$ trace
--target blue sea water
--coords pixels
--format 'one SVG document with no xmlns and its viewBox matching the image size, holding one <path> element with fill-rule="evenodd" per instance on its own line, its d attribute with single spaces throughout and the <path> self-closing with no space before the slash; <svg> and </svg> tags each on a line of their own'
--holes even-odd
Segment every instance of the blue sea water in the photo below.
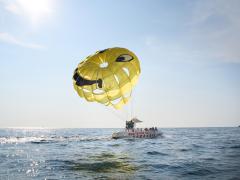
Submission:
<svg viewBox="0 0 240 180">
<path fill-rule="evenodd" d="M 22 180 L 33 179 L 93 179 L 190 179 L 230 179 L 228 180 L 240 179 L 240 128 L 162 128 L 163 137 L 152 139 L 111 139 L 111 133 L 119 129 L 14 129 L 0 129 L 0 180 L 13 180 L 18 179 Z"/>
</svg>

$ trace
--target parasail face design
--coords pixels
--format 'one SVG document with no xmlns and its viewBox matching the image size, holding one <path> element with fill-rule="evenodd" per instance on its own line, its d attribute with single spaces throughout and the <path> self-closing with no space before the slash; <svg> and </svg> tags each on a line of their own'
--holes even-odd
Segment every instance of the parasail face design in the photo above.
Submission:
<svg viewBox="0 0 240 180">
<path fill-rule="evenodd" d="M 112 106 L 117 109 L 119 109 L 125 104 L 129 101 L 133 87 L 136 85 L 140 72 L 140 64 L 138 59 L 136 55 L 127 49 L 121 48 L 115 47 L 117 48 L 111 48 L 100 51 L 98 51 L 94 54 L 89 56 L 78 65 L 74 72 L 73 78 L 73 82 L 74 88 L 77 92 L 79 96 L 86 99 L 87 101 L 94 102 L 94 101 L 108 106 Z"/>
</svg>

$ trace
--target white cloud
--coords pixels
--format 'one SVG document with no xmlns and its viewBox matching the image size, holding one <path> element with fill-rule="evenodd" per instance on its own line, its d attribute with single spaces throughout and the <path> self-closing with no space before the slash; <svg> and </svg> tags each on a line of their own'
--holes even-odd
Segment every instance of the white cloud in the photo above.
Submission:
<svg viewBox="0 0 240 180">
<path fill-rule="evenodd" d="M 27 19 L 33 24 L 31 25 L 37 26 L 42 23 L 48 20 L 51 16 L 53 12 L 53 8 L 52 3 L 53 5 L 53 0 L 12 0 L 10 1 L 8 0 L 3 2 L 6 10 L 10 12 L 19 16 L 22 16 Z"/>
<path fill-rule="evenodd" d="M 240 0 L 228 0 L 230 1 L 222 0 L 202 0 L 200 1 L 192 1 L 189 9 L 185 9 L 185 13 L 187 14 L 187 18 L 183 20 L 184 19 L 179 18 L 181 31 L 177 33 L 177 38 L 168 37 L 157 34 L 152 34 L 145 38 L 145 45 L 151 53 L 161 57 L 172 61 L 203 62 L 215 61 L 219 62 L 236 63 L 240 63 L 240 25 Z"/>
<path fill-rule="evenodd" d="M 19 39 L 8 33 L 0 32 L 0 41 L 11 44 L 13 44 L 24 47 L 28 48 L 37 49 L 43 49 L 44 47 L 44 46 L 37 44 L 33 43 L 25 42 Z"/>
<path fill-rule="evenodd" d="M 204 1 L 199 1 L 193 6 L 191 19 L 188 25 L 189 31 L 188 30 L 189 35 L 188 40 L 191 45 L 193 49 L 197 50 L 203 53 L 203 55 L 207 55 L 212 58 L 217 59 L 224 62 L 229 62 L 240 63 L 240 47 L 239 43 L 240 39 L 240 20 L 240 10 L 239 12 L 240 5 L 240 1 L 236 0 L 231 0 L 227 1 L 223 0 L 211 0 L 213 1 L 206 0 L 202 0 Z"/>
</svg>

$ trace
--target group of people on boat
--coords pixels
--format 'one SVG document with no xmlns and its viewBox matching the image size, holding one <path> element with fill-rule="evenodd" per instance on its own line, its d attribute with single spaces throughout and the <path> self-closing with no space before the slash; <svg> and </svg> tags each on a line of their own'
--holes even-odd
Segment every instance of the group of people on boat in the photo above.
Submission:
<svg viewBox="0 0 240 180">
<path fill-rule="evenodd" d="M 150 128 L 146 128 L 143 130 L 148 131 L 158 131 L 157 127 L 154 127 Z"/>
<path fill-rule="evenodd" d="M 131 121 L 126 121 L 126 129 L 133 129 L 135 124 L 133 121 L 134 120 L 129 120 Z"/>
<path fill-rule="evenodd" d="M 135 124 L 134 120 L 129 120 L 131 121 L 126 121 L 126 129 L 129 130 L 133 130 L 135 128 Z M 158 131 L 157 127 L 152 127 L 150 128 L 144 128 L 144 131 Z M 141 127 L 140 129 L 137 129 L 141 131 L 142 131 Z"/>
</svg>

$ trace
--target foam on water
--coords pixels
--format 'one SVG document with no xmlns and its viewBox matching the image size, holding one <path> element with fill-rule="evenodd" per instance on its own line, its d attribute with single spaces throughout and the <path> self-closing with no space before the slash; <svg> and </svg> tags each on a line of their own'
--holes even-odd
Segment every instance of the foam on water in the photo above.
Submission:
<svg viewBox="0 0 240 180">
<path fill-rule="evenodd" d="M 58 137 L 0 137 L 0 144 L 4 144 L 8 143 L 10 144 L 27 143 L 39 144 L 44 143 L 51 143 L 75 141 L 95 141 L 104 140 L 108 140 L 111 138 L 107 136 L 98 136 L 94 137 L 86 136 L 80 136 L 64 137 L 60 136 Z"/>
</svg>

